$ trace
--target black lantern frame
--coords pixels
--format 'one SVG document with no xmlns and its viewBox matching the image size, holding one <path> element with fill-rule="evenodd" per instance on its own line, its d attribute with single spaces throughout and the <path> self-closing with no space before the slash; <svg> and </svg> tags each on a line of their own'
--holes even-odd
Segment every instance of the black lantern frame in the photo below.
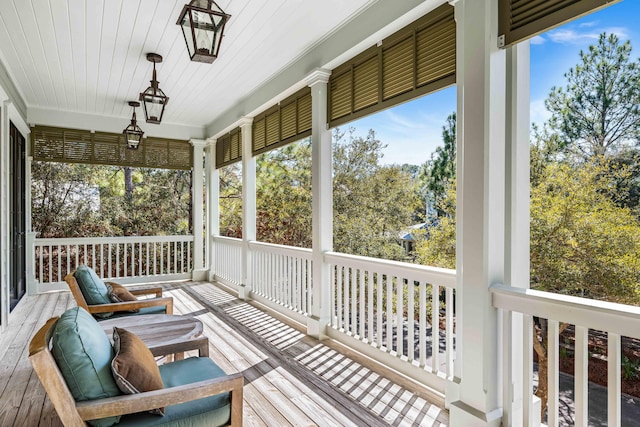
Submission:
<svg viewBox="0 0 640 427">
<path fill-rule="evenodd" d="M 130 123 L 123 131 L 127 149 L 137 149 L 142 140 L 144 133 L 140 127 L 137 124 L 135 108 L 140 106 L 140 103 L 136 101 L 129 101 L 128 104 L 133 107 L 133 113 L 132 118 Z"/>
<path fill-rule="evenodd" d="M 162 56 L 154 53 L 147 53 L 147 60 L 153 63 L 153 72 L 151 84 L 144 92 L 140 93 L 140 98 L 139 98 L 143 105 L 146 123 L 160 124 L 167 104 L 169 99 L 159 87 L 159 82 L 157 81 L 156 64 L 162 62 Z"/>
<path fill-rule="evenodd" d="M 205 63 L 212 63 L 218 56 L 225 26 L 231 15 L 227 14 L 212 0 L 193 0 L 184 7 L 176 24 L 181 26 L 190 59 L 193 61 Z"/>
</svg>

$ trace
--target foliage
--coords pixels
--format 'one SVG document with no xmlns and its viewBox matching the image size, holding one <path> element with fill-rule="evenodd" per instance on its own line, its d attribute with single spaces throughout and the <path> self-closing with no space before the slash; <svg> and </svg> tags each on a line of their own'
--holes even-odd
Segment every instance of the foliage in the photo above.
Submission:
<svg viewBox="0 0 640 427">
<path fill-rule="evenodd" d="M 242 190 L 241 167 L 241 163 L 235 163 L 218 169 L 219 175 L 219 190 L 220 194 L 219 199 L 219 203 L 220 215 L 219 219 L 220 223 L 219 227 L 220 231 L 220 235 L 229 237 L 242 238 Z"/>
<path fill-rule="evenodd" d="M 190 234 L 191 224 L 191 172 L 177 170 L 135 169 L 113 166 L 103 166 L 41 162 L 34 162 L 32 166 L 32 227 L 39 237 L 80 237 L 103 236 L 180 234 Z"/>
<path fill-rule="evenodd" d="M 423 179 L 426 181 L 426 190 L 428 194 L 428 198 L 434 203 L 436 211 L 438 217 L 444 216 L 446 208 L 442 203 L 446 203 L 447 193 L 451 181 L 456 179 L 456 113 L 452 112 L 447 118 L 442 130 L 442 135 L 443 145 L 437 147 L 430 160 L 423 165 L 424 173 Z"/>
<path fill-rule="evenodd" d="M 565 148 L 570 152 L 577 153 L 586 158 L 598 155 L 614 154 L 626 146 L 636 145 L 640 136 L 640 62 L 630 61 L 631 45 L 629 40 L 621 44 L 616 35 L 603 33 L 599 38 L 597 45 L 591 45 L 587 52 L 580 51 L 580 63 L 564 74 L 567 81 L 565 89 L 553 87 L 545 105 L 552 114 L 550 123 L 558 133 Z"/>
<path fill-rule="evenodd" d="M 384 146 L 371 129 L 365 137 L 354 136 L 354 128 L 346 132 L 336 129 L 334 133 L 333 163 L 334 169 L 333 189 L 334 211 L 334 247 L 336 251 L 351 254 L 397 260 L 403 259 L 405 255 L 399 240 L 399 232 L 411 223 L 412 215 L 421 205 L 416 188 L 416 183 L 400 165 L 379 165 Z"/>
<path fill-rule="evenodd" d="M 312 244 L 311 235 L 311 142 L 309 138 L 265 153 L 257 157 L 257 218 L 256 223 L 258 240 L 273 243 L 301 247 L 310 248 Z"/>
<path fill-rule="evenodd" d="M 90 166 L 48 162 L 32 162 L 32 192 L 31 196 L 32 226 L 33 231 L 37 233 L 38 237 L 46 238 L 53 237 L 75 237 L 91 235 L 100 236 L 111 235 L 111 226 L 107 220 L 99 216 L 100 205 L 98 181 L 93 173 L 94 168 Z"/>
<path fill-rule="evenodd" d="M 640 361 L 634 360 L 629 359 L 626 355 L 622 355 L 621 362 L 622 377 L 626 380 L 633 380 L 638 377 L 638 371 L 640 368 Z"/>
<path fill-rule="evenodd" d="M 447 183 L 445 197 L 441 203 L 443 215 L 438 220 L 429 230 L 429 235 L 424 238 L 416 237 L 417 242 L 416 247 L 417 262 L 424 265 L 455 269 L 456 265 L 456 230 L 455 209 L 456 195 L 455 180 L 452 180 Z"/>
<path fill-rule="evenodd" d="M 532 287 L 547 291 L 624 303 L 637 304 L 640 300 L 640 225 L 630 210 L 616 205 L 615 196 L 617 189 L 614 176 L 625 176 L 628 172 L 623 169 L 611 170 L 605 159 L 597 158 L 576 168 L 567 164 L 553 163 L 546 167 L 543 180 L 531 190 L 531 275 Z"/>
</svg>

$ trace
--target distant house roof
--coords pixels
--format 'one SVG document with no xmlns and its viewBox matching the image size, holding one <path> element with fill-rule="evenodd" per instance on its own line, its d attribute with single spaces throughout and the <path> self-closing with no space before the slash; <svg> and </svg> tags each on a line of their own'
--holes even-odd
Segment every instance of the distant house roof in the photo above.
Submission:
<svg viewBox="0 0 640 427">
<path fill-rule="evenodd" d="M 418 223 L 420 224 L 415 224 L 404 230 L 399 233 L 399 238 L 406 241 L 413 241 L 415 240 L 412 235 L 412 233 L 418 230 L 426 229 L 431 225 L 427 223 Z"/>
</svg>

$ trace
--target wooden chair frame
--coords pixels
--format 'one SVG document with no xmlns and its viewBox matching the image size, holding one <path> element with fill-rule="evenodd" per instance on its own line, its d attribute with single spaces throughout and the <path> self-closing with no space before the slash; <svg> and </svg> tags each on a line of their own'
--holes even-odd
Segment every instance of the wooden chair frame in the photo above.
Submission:
<svg viewBox="0 0 640 427">
<path fill-rule="evenodd" d="M 225 392 L 230 392 L 231 408 L 231 427 L 242 427 L 242 414 L 244 378 L 240 372 L 223 377 L 155 391 L 80 402 L 75 401 L 61 373 L 49 348 L 51 337 L 58 317 L 53 317 L 35 335 L 29 346 L 29 359 L 44 388 L 64 426 L 69 427 L 87 427 L 85 420 L 97 419 L 112 416 L 129 414 L 177 404 L 219 394 Z M 198 350 L 201 357 L 208 355 L 208 341 L 205 337 L 151 350 L 156 355 L 167 355 L 171 352 L 180 352 Z"/>
<path fill-rule="evenodd" d="M 132 301 L 94 305 L 88 305 L 72 272 L 70 273 L 65 276 L 65 280 L 69 287 L 73 296 L 76 301 L 77 305 L 85 309 L 91 314 L 121 311 L 128 311 L 147 307 L 162 306 L 166 306 L 166 314 L 173 314 L 173 297 L 162 297 L 162 287 L 153 287 L 141 289 L 128 289 L 134 295 L 149 295 L 154 294 L 155 298 L 144 299 L 136 301 Z M 109 284 L 116 282 L 105 282 Z"/>
</svg>

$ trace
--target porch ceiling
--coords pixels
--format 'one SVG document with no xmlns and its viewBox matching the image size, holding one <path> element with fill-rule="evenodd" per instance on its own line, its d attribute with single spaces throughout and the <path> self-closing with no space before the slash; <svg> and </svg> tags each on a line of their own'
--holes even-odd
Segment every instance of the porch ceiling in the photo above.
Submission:
<svg viewBox="0 0 640 427">
<path fill-rule="evenodd" d="M 207 125 L 339 29 L 379 0 L 332 0 L 314 1 L 292 0 L 219 0 L 218 4 L 232 16 L 226 28 L 219 58 L 212 65 L 190 62 L 181 31 L 176 22 L 180 11 L 187 0 L 95 0 L 87 2 L 83 0 L 7 0 L 0 3 L 0 58 L 26 104 L 29 122 L 39 122 L 38 117 L 52 114 L 58 117 L 80 113 L 121 121 L 123 129 L 132 112 L 126 101 L 135 99 L 148 86 L 153 65 L 145 60 L 146 52 L 160 53 L 165 59 L 157 68 L 160 86 L 170 98 L 163 122 L 204 130 Z M 152 125 L 144 124 L 145 129 L 157 134 Z"/>
</svg>

